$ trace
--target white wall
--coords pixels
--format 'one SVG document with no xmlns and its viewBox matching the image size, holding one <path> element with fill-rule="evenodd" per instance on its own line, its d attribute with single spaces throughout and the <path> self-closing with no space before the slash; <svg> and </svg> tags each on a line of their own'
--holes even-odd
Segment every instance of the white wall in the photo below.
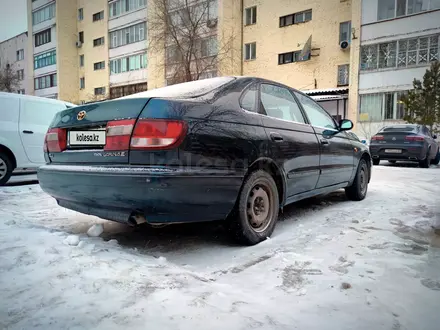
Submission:
<svg viewBox="0 0 440 330">
<path fill-rule="evenodd" d="M 42 22 L 33 26 L 32 33 L 35 34 L 44 30 L 45 30 L 50 27 L 54 27 L 56 23 L 56 17 L 53 18 Z"/>
<path fill-rule="evenodd" d="M 114 48 L 109 49 L 109 58 L 112 59 L 119 57 L 122 57 L 127 55 L 131 55 L 137 52 L 141 52 L 147 48 L 147 40 L 143 40 L 138 42 L 126 45 L 120 47 Z M 109 44 L 111 44 L 111 40 L 108 40 Z"/>
<path fill-rule="evenodd" d="M 50 97 L 56 95 L 54 94 L 58 94 L 58 86 L 53 87 L 37 90 L 34 91 L 35 96 L 46 97 Z"/>
<path fill-rule="evenodd" d="M 386 91 L 395 91 L 411 89 L 414 78 L 421 79 L 429 66 L 422 66 L 420 67 L 415 67 L 411 68 L 387 70 L 371 72 L 361 72 L 359 78 L 359 93 L 372 93 Z"/>
<path fill-rule="evenodd" d="M 54 65 L 50 65 L 45 67 L 39 68 L 34 70 L 34 77 L 37 77 L 45 75 L 52 73 L 56 73 L 57 67 L 55 63 Z"/>
<path fill-rule="evenodd" d="M 114 87 L 120 85 L 134 84 L 144 82 L 146 82 L 148 77 L 148 70 L 146 69 L 140 69 L 142 70 L 138 70 L 126 72 L 118 74 L 111 74 L 110 77 L 110 81 L 111 87 Z"/>
<path fill-rule="evenodd" d="M 147 9 L 145 8 L 140 8 L 142 9 L 124 14 L 115 18 L 110 18 L 108 23 L 108 27 L 110 32 L 113 30 L 145 21 L 147 17 Z"/>
</svg>

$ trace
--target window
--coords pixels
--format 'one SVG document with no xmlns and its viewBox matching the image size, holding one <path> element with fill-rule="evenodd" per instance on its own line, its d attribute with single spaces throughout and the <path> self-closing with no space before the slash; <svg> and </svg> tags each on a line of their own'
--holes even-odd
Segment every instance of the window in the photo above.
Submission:
<svg viewBox="0 0 440 330">
<path fill-rule="evenodd" d="M 349 85 L 349 64 L 344 64 L 346 65 L 339 65 L 338 68 L 338 73 L 337 80 L 338 78 L 337 85 L 340 86 L 344 86 Z"/>
<path fill-rule="evenodd" d="M 17 94 L 25 94 L 25 90 L 23 89 L 19 89 L 17 92 Z"/>
<path fill-rule="evenodd" d="M 84 67 L 84 55 L 80 55 L 79 57 L 80 67 Z"/>
<path fill-rule="evenodd" d="M 340 23 L 339 36 L 339 42 L 346 41 L 351 42 L 351 21 L 347 21 L 349 22 L 344 22 Z"/>
<path fill-rule="evenodd" d="M 105 69 L 105 61 L 101 61 L 101 62 L 94 63 L 94 70 L 97 71 L 95 70 L 100 70 Z"/>
<path fill-rule="evenodd" d="M 257 85 L 254 84 L 249 88 L 245 91 L 241 98 L 240 102 L 240 106 L 244 109 L 249 111 L 256 112 L 258 111 L 257 106 L 257 91 L 258 93 Z"/>
<path fill-rule="evenodd" d="M 84 16 L 83 12 L 83 8 L 79 8 L 78 11 L 78 20 L 81 21 L 83 20 Z"/>
<path fill-rule="evenodd" d="M 332 117 L 314 101 L 308 97 L 302 94 L 295 92 L 295 94 L 298 98 L 304 109 L 309 119 L 311 125 L 324 128 L 336 129 L 335 123 Z"/>
<path fill-rule="evenodd" d="M 439 41 L 440 35 L 433 35 L 418 38 L 406 39 L 387 43 L 364 46 L 361 49 L 361 70 L 371 70 L 381 68 L 406 67 L 416 65 L 427 65 L 431 62 L 439 59 Z"/>
<path fill-rule="evenodd" d="M 148 90 L 148 84 L 146 83 L 140 83 L 138 84 L 134 84 L 116 87 L 110 88 L 110 99 L 118 98 L 124 96 L 133 94 L 146 91 Z"/>
<path fill-rule="evenodd" d="M 141 41 L 146 39 L 145 31 L 146 29 L 146 24 L 147 23 L 144 22 L 125 28 L 111 32 L 110 33 L 110 48 L 114 48 L 122 46 L 128 44 Z"/>
<path fill-rule="evenodd" d="M 94 89 L 94 94 L 97 95 L 105 95 L 105 87 L 99 87 Z"/>
<path fill-rule="evenodd" d="M 123 14 L 127 12 L 136 10 L 145 7 L 146 5 L 147 0 L 118 0 L 109 4 L 109 14 L 110 18 L 112 18 Z"/>
<path fill-rule="evenodd" d="M 81 78 L 80 79 L 80 89 L 84 89 L 85 87 L 85 78 L 83 77 Z"/>
<path fill-rule="evenodd" d="M 105 19 L 104 18 L 104 11 L 103 11 L 93 14 L 93 22 L 101 20 Z"/>
<path fill-rule="evenodd" d="M 251 43 L 245 44 L 245 55 L 244 53 L 245 60 L 255 60 L 256 58 L 256 42 Z"/>
<path fill-rule="evenodd" d="M 19 80 L 24 80 L 24 70 L 22 69 L 23 70 L 19 70 L 17 71 L 17 75 Z"/>
<path fill-rule="evenodd" d="M 34 79 L 34 84 L 35 90 L 43 89 L 57 86 L 57 76 L 56 74 L 52 74 L 47 76 L 39 77 Z"/>
<path fill-rule="evenodd" d="M 393 18 L 395 14 L 395 1 L 397 0 L 379 0 L 378 3 L 378 20 L 382 20 L 386 19 Z"/>
<path fill-rule="evenodd" d="M 53 50 L 39 55 L 35 55 L 34 58 L 34 69 L 36 69 L 56 64 L 56 50 Z"/>
<path fill-rule="evenodd" d="M 55 2 L 41 9 L 37 10 L 34 12 L 32 14 L 33 25 L 36 25 L 47 20 L 51 19 L 56 16 L 55 15 Z"/>
<path fill-rule="evenodd" d="M 17 51 L 16 54 L 16 60 L 19 61 L 24 59 L 24 51 L 25 50 L 21 49 Z"/>
<path fill-rule="evenodd" d="M 398 120 L 403 119 L 405 111 L 403 102 L 401 101 L 403 96 L 407 94 L 407 91 L 400 91 L 396 92 L 392 92 L 368 94 L 360 95 L 359 121 L 370 121 L 374 122 L 386 120 Z"/>
<path fill-rule="evenodd" d="M 281 87 L 273 85 L 265 84 L 261 84 L 261 103 L 263 106 L 265 111 L 268 116 L 280 119 L 302 123 L 306 123 L 298 105 L 292 94 L 288 89 Z"/>
<path fill-rule="evenodd" d="M 203 57 L 207 57 L 217 55 L 217 39 L 214 35 L 214 37 L 206 38 L 201 40 L 200 42 L 200 46 L 201 56 Z"/>
<path fill-rule="evenodd" d="M 180 49 L 173 45 L 174 46 L 168 46 L 166 49 L 166 55 L 167 63 L 170 64 L 175 63 L 179 63 L 183 61 L 183 56 Z"/>
<path fill-rule="evenodd" d="M 280 17 L 280 27 L 283 27 L 295 24 L 307 22 L 311 20 L 312 18 L 312 9 L 308 10 Z"/>
<path fill-rule="evenodd" d="M 147 67 L 147 58 L 146 53 L 142 53 L 144 54 L 140 54 L 113 60 L 110 61 L 110 74 L 116 74 L 125 72 L 129 71 L 133 71 L 143 69 Z"/>
<path fill-rule="evenodd" d="M 378 20 L 389 19 L 414 14 L 425 11 L 439 9 L 440 7 L 440 0 L 378 0 Z"/>
<path fill-rule="evenodd" d="M 297 62 L 302 60 L 300 54 L 301 56 L 301 51 L 292 51 L 294 52 L 290 52 L 281 54 L 278 55 L 278 65 L 291 63 L 293 62 Z"/>
<path fill-rule="evenodd" d="M 51 42 L 51 30 L 50 28 L 46 30 L 45 30 L 34 35 L 35 43 L 35 47 L 37 47 L 47 43 Z"/>
<path fill-rule="evenodd" d="M 255 5 L 254 7 L 246 8 L 245 11 L 245 25 L 249 25 L 256 24 L 257 16 L 257 8 Z"/>
<path fill-rule="evenodd" d="M 93 45 L 94 47 L 104 45 L 104 37 L 102 37 L 100 38 L 94 39 L 93 41 Z"/>
<path fill-rule="evenodd" d="M 79 41 L 82 43 L 84 43 L 84 32 L 82 31 L 80 32 L 79 33 Z"/>
</svg>

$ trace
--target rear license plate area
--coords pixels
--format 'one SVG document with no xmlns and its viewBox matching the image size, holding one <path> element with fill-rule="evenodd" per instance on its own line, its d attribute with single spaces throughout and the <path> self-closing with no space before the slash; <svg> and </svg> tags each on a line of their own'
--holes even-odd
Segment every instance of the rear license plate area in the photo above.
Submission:
<svg viewBox="0 0 440 330">
<path fill-rule="evenodd" d="M 68 133 L 68 145 L 72 147 L 101 147 L 105 145 L 106 141 L 106 129 L 96 129 L 94 130 L 70 130 Z"/>
<path fill-rule="evenodd" d="M 385 153 L 399 154 L 403 152 L 402 151 L 401 149 L 385 149 Z"/>
</svg>

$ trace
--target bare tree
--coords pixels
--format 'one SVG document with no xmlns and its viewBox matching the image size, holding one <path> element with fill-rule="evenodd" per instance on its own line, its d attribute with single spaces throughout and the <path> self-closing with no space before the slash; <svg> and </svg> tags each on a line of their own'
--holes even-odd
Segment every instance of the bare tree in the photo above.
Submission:
<svg viewBox="0 0 440 330">
<path fill-rule="evenodd" d="M 15 92 L 19 89 L 20 85 L 20 77 L 17 71 L 13 69 L 13 65 L 7 63 L 4 68 L 0 69 L 0 91 L 11 92 Z"/>
<path fill-rule="evenodd" d="M 379 129 L 386 124 L 382 120 L 382 125 L 378 125 L 379 123 L 380 122 L 376 122 L 371 118 L 369 119 L 365 121 L 359 121 L 359 132 L 364 135 L 363 136 L 365 139 L 369 141 L 373 135 L 374 136 L 377 132 L 378 130 L 378 126 L 380 126 Z"/>
<path fill-rule="evenodd" d="M 165 49 L 165 58 L 161 68 L 165 68 L 165 75 L 169 84 L 191 81 L 209 77 L 217 74 L 220 62 L 225 61 L 232 56 L 232 50 L 234 39 L 234 34 L 220 33 L 218 26 L 217 11 L 218 0 L 152 0 L 154 9 L 149 16 L 148 26 L 149 32 L 149 50 L 160 53 Z"/>
</svg>

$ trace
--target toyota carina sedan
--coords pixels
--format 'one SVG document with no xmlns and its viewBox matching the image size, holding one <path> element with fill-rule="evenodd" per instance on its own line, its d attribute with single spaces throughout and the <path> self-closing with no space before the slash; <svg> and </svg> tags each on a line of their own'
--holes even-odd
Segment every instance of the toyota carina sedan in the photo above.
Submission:
<svg viewBox="0 0 440 330">
<path fill-rule="evenodd" d="M 305 94 L 276 82 L 250 77 L 220 77 L 175 85 L 144 92 L 119 99 L 76 107 L 58 113 L 48 130 L 45 141 L 45 157 L 47 164 L 39 168 L 38 176 L 42 189 L 55 198 L 60 206 L 109 220 L 132 224 L 148 223 L 152 225 L 217 220 L 223 219 L 235 237 L 245 244 L 256 244 L 270 236 L 276 224 L 279 210 L 295 201 L 344 188 L 348 199 L 359 201 L 365 198 L 371 175 L 371 157 L 366 146 L 345 133 L 354 126 L 350 120 L 335 121 L 324 109 Z"/>
</svg>

